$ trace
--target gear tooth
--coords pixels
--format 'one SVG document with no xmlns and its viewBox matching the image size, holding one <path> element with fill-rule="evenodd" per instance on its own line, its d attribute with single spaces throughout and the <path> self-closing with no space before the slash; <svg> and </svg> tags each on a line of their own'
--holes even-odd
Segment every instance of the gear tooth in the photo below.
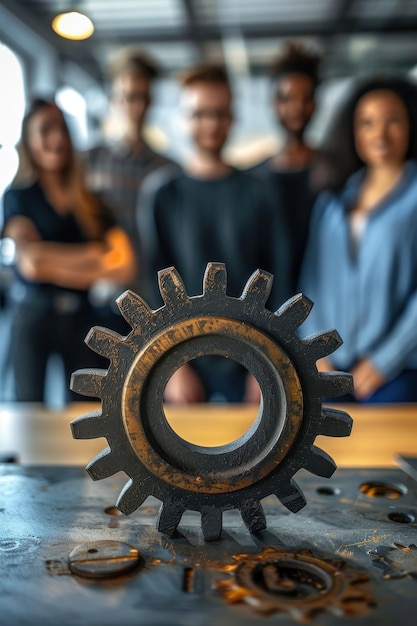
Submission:
<svg viewBox="0 0 417 626">
<path fill-rule="evenodd" d="M 152 319 L 152 311 L 146 302 L 138 295 L 131 290 L 127 290 L 116 299 L 117 306 L 125 319 L 133 328 L 146 324 Z"/>
<path fill-rule="evenodd" d="M 271 292 L 273 281 L 273 275 L 263 270 L 257 269 L 248 280 L 243 290 L 242 297 L 246 302 L 250 302 L 259 306 L 259 304 L 265 304 Z"/>
<path fill-rule="evenodd" d="M 209 292 L 212 293 L 214 292 L 218 294 L 225 295 L 227 290 L 227 275 L 226 268 L 224 263 L 216 263 L 212 262 L 207 264 L 204 276 L 203 283 L 203 293 L 205 294 Z"/>
<path fill-rule="evenodd" d="M 206 541 L 214 541 L 219 539 L 221 535 L 222 529 L 222 511 L 214 506 L 203 506 L 201 509 L 201 523 L 203 535 Z"/>
<path fill-rule="evenodd" d="M 85 396 L 101 398 L 103 384 L 103 380 L 107 374 L 107 370 L 97 369 L 82 369 L 72 373 L 70 383 L 70 389 L 75 392 Z"/>
<path fill-rule="evenodd" d="M 262 505 L 258 500 L 246 500 L 239 508 L 244 522 L 246 526 L 251 533 L 257 533 L 262 531 L 266 529 L 266 520 Z"/>
<path fill-rule="evenodd" d="M 295 513 L 302 509 L 307 503 L 305 498 L 301 490 L 293 480 L 289 480 L 291 481 L 286 485 L 280 486 L 280 488 L 275 491 L 275 494 L 284 506 L 292 512 Z"/>
<path fill-rule="evenodd" d="M 335 409 L 323 409 L 324 419 L 324 428 L 319 434 L 335 437 L 342 437 L 349 436 L 352 430 L 353 420 L 346 412 Z"/>
<path fill-rule="evenodd" d="M 99 409 L 98 411 L 90 412 L 77 418 L 70 423 L 73 439 L 91 439 L 104 436 L 104 420 L 102 416 L 102 413 Z"/>
<path fill-rule="evenodd" d="M 288 300 L 278 309 L 276 313 L 281 319 L 283 326 L 288 325 L 291 333 L 300 326 L 308 316 L 313 306 L 313 302 L 308 297 L 303 294 L 299 293 Z"/>
<path fill-rule="evenodd" d="M 139 508 L 150 494 L 150 492 L 145 489 L 145 482 L 141 481 L 134 482 L 130 478 L 120 493 L 116 503 L 117 508 L 125 515 L 127 516 L 134 512 L 138 508 Z"/>
<path fill-rule="evenodd" d="M 326 331 L 312 335 L 304 339 L 304 343 L 308 346 L 308 351 L 312 358 L 317 361 L 319 359 L 329 355 L 335 351 L 343 342 L 338 332 L 335 329 Z"/>
<path fill-rule="evenodd" d="M 108 447 L 101 452 L 87 465 L 86 469 L 89 474 L 93 480 L 98 480 L 106 478 L 118 472 L 120 468 L 114 466 L 114 457 L 112 452 L 110 448 Z"/>
<path fill-rule="evenodd" d="M 329 455 L 319 448 L 313 445 L 311 451 L 307 460 L 303 465 L 306 470 L 316 475 L 327 478 L 331 477 L 336 469 L 336 465 L 332 458 Z"/>
<path fill-rule="evenodd" d="M 324 372 L 319 375 L 320 394 L 324 398 L 328 398 L 337 397 L 351 393 L 353 390 L 353 378 L 351 374 L 344 372 Z"/>
<path fill-rule="evenodd" d="M 96 325 L 95 327 L 91 328 L 85 339 L 85 343 L 94 351 L 103 357 L 110 358 L 110 356 L 108 355 L 117 354 L 118 346 L 122 340 L 124 338 L 114 331 Z"/>
<path fill-rule="evenodd" d="M 165 304 L 172 307 L 177 306 L 179 301 L 185 301 L 189 300 L 184 284 L 181 277 L 178 272 L 174 267 L 172 267 L 158 271 L 158 279 L 160 292 Z"/>
<path fill-rule="evenodd" d="M 157 527 L 159 532 L 172 536 L 175 532 L 181 520 L 184 511 L 184 507 L 180 502 L 173 500 L 163 501 L 160 509 L 158 518 Z"/>
</svg>

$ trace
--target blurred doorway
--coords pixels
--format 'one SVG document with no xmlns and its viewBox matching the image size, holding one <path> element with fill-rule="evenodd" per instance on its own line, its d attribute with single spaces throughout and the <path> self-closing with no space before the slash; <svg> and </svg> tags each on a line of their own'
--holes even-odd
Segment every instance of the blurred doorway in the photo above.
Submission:
<svg viewBox="0 0 417 626">
<path fill-rule="evenodd" d="M 3 223 L 3 211 L 2 202 L 4 191 L 11 183 L 18 169 L 19 160 L 16 146 L 20 138 L 21 126 L 25 108 L 25 97 L 24 76 L 21 63 L 17 55 L 8 47 L 0 43 L 0 83 L 2 87 L 0 94 L 0 202 L 1 209 L 0 228 Z M 10 317 L 7 307 L 7 292 L 13 270 L 14 254 L 14 246 L 11 240 L 0 239 L 0 400 L 6 400 L 10 399 L 12 392 L 7 360 L 10 334 Z"/>
</svg>

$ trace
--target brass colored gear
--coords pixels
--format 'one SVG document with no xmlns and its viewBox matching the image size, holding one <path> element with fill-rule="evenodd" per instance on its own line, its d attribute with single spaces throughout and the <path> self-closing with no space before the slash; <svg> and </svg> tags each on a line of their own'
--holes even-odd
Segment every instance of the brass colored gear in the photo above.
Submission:
<svg viewBox="0 0 417 626">
<path fill-rule="evenodd" d="M 272 285 L 272 275 L 259 269 L 250 277 L 240 299 L 226 295 L 227 282 L 225 266 L 219 263 L 209 263 L 205 272 L 202 295 L 189 297 L 179 275 L 173 267 L 159 272 L 159 286 L 165 305 L 154 311 L 137 295 L 128 290 L 117 299 L 118 308 L 134 330 L 126 337 L 96 326 L 87 334 L 86 343 L 95 351 L 110 360 L 109 370 L 79 370 L 72 375 L 71 387 L 75 392 L 102 399 L 102 411 L 87 414 L 72 422 L 73 437 L 80 439 L 105 437 L 110 445 L 88 465 L 87 470 L 94 480 L 105 478 L 122 470 L 130 477 L 117 502 L 117 506 L 126 516 L 137 509 L 150 494 L 162 501 L 157 529 L 168 534 L 174 533 L 185 510 L 200 511 L 205 540 L 216 539 L 221 535 L 223 511 L 238 508 L 250 532 L 262 531 L 266 526 L 260 499 L 274 493 L 289 510 L 296 512 L 306 504 L 305 498 L 293 480 L 294 475 L 301 467 L 322 477 L 330 477 L 336 468 L 334 461 L 313 443 L 317 435 L 346 436 L 350 435 L 352 420 L 345 412 L 322 408 L 322 399 L 348 393 L 352 388 L 352 376 L 341 372 L 318 373 L 316 360 L 334 351 L 342 342 L 336 331 L 327 331 L 302 340 L 296 332 L 312 307 L 312 302 L 300 294 L 289 300 L 274 314 L 265 307 Z M 255 376 L 261 388 L 262 398 L 256 422 L 243 436 L 228 445 L 209 448 L 192 444 L 179 437 L 168 424 L 163 409 L 163 394 L 167 381 L 179 367 L 193 359 L 207 355 L 218 355 L 235 360 Z"/>
<path fill-rule="evenodd" d="M 265 547 L 259 554 L 240 554 L 234 556 L 234 563 L 223 566 L 220 571 L 228 574 L 228 579 L 217 580 L 213 583 L 229 604 L 245 603 L 258 613 L 264 615 L 285 612 L 293 619 L 304 623 L 319 613 L 326 612 L 338 618 L 365 615 L 376 604 L 370 592 L 369 576 L 365 573 L 354 571 L 346 567 L 346 563 L 341 559 L 316 557 L 310 550 L 302 550 L 298 552 L 292 552 Z"/>
</svg>

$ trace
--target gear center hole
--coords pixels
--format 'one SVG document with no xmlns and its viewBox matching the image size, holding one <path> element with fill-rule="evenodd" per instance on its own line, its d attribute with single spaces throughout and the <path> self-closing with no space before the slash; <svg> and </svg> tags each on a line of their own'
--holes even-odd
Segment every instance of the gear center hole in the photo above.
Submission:
<svg viewBox="0 0 417 626">
<path fill-rule="evenodd" d="M 189 443 L 206 447 L 215 447 L 227 445 L 241 438 L 252 428 L 256 421 L 260 410 L 262 394 L 256 378 L 245 368 L 232 359 L 217 355 L 200 357 L 190 361 L 175 371 L 167 383 L 164 394 L 165 400 L 164 409 L 165 417 L 169 425 L 176 434 Z M 225 421 L 222 405 L 227 404 L 236 404 L 236 414 L 228 409 L 228 419 Z M 190 413 L 195 411 L 198 404 L 198 411 L 193 420 L 189 420 Z M 182 410 L 178 411 L 179 405 Z"/>
<path fill-rule="evenodd" d="M 281 559 L 256 565 L 252 573 L 252 578 L 253 584 L 261 589 L 265 592 L 275 595 L 285 596 L 295 600 L 299 600 L 320 595 L 330 590 L 332 586 L 332 580 L 328 573 L 323 570 L 318 566 L 310 563 L 305 563 L 290 559 Z"/>
</svg>

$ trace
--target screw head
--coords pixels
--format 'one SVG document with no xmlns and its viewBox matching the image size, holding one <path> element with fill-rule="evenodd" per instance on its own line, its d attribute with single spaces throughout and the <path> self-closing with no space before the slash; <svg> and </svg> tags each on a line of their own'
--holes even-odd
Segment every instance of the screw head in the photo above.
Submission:
<svg viewBox="0 0 417 626">
<path fill-rule="evenodd" d="M 69 567 L 72 573 L 88 578 L 107 578 L 122 575 L 134 569 L 139 565 L 140 557 L 139 550 L 129 544 L 117 541 L 109 540 L 101 540 L 87 543 L 76 547 L 70 554 L 69 559 Z"/>
</svg>

